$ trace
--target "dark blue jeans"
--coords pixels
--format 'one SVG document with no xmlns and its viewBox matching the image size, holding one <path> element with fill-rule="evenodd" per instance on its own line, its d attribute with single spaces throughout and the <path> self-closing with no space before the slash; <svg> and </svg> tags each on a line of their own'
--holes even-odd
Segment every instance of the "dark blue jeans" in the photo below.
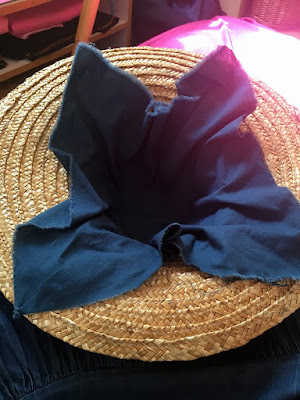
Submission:
<svg viewBox="0 0 300 400">
<path fill-rule="evenodd" d="M 132 30 L 131 45 L 137 45 L 161 33 L 180 25 L 199 20 L 209 19 L 217 15 L 224 15 L 219 3 L 219 0 L 133 0 L 132 17 Z"/>
<path fill-rule="evenodd" d="M 243 347 L 213 356 L 189 362 L 158 362 L 150 363 L 133 360 L 121 360 L 88 352 L 71 346 L 41 331 L 23 317 L 16 320 L 12 319 L 12 306 L 0 292 L 0 400 L 41 400 L 114 399 L 119 397 L 123 399 L 178 399 L 185 400 L 194 399 L 283 400 L 300 399 L 300 310 L 275 327 Z"/>
</svg>

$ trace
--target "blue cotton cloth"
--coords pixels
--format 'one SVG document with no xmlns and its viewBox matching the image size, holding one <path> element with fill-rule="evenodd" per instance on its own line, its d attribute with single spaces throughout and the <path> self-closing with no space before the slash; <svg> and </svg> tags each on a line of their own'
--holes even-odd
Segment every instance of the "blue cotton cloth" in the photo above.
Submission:
<svg viewBox="0 0 300 400">
<path fill-rule="evenodd" d="M 51 137 L 49 146 L 70 174 L 70 198 L 16 228 L 13 250 L 15 307 L 18 312 L 29 313 L 85 305 L 121 294 L 137 287 L 159 269 L 165 256 L 180 256 L 186 264 L 198 267 L 201 271 L 222 277 L 253 278 L 268 282 L 275 282 L 287 278 L 300 279 L 300 204 L 287 188 L 277 186 L 265 163 L 260 146 L 251 132 L 240 134 L 238 128 L 244 117 L 255 109 L 256 101 L 250 82 L 231 50 L 225 47 L 219 48 L 176 82 L 178 96 L 169 104 L 154 100 L 149 90 L 134 77 L 112 65 L 97 49 L 81 44 L 78 48 L 64 95 L 58 121 Z"/>
</svg>

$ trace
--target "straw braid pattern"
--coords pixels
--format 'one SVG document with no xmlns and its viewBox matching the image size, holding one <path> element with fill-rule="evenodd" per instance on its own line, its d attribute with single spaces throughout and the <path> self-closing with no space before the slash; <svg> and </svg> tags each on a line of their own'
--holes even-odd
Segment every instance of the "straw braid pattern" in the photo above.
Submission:
<svg viewBox="0 0 300 400">
<path fill-rule="evenodd" d="M 260 23 L 268 26 L 275 29 L 283 29 L 294 28 L 299 27 L 300 9 L 300 5 L 299 0 L 253 0 L 251 10 L 249 16 L 254 18 Z"/>
<path fill-rule="evenodd" d="M 28 315 L 30 321 L 45 331 L 77 347 L 115 357 L 151 361 L 191 360 L 241 346 L 281 321 L 297 309 L 300 303 L 300 282 L 287 281 L 280 285 L 270 285 L 251 280 L 227 281 L 202 273 L 196 268 L 174 263 L 164 266 L 147 281 L 137 289 L 118 297 L 83 307 Z M 3 99 L 0 104 L 0 214 L 0 290 L 13 303 L 12 264 L 11 253 L 12 237 L 15 226 L 29 220 L 39 213 L 68 198 L 68 177 L 66 172 L 53 154 L 47 148 L 49 136 L 55 124 L 63 92 L 72 62 L 72 57 L 59 61 L 35 74 Z M 277 183 L 288 187 L 300 200 L 300 122 L 299 113 L 282 98 L 263 83 L 252 81 L 258 101 L 258 108 L 241 124 L 240 131 L 251 130 L 260 142 L 268 165 Z M 169 101 L 176 96 L 175 80 L 201 60 L 200 55 L 179 50 L 144 48 L 105 49 L 104 54 L 112 63 L 136 76 L 150 89 L 157 100 Z"/>
</svg>

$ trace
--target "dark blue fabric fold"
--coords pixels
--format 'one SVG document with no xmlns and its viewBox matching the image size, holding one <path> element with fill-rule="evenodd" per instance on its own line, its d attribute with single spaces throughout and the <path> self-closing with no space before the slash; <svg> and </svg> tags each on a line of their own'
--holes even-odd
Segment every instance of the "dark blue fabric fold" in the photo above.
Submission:
<svg viewBox="0 0 300 400">
<path fill-rule="evenodd" d="M 268 400 L 299 399 L 300 395 L 299 369 L 300 365 L 300 309 L 278 325 L 240 348 L 192 361 L 158 362 L 144 362 L 136 360 L 119 359 L 89 352 L 72 346 L 42 331 L 32 324 L 24 317 L 12 319 L 13 307 L 0 292 L 0 400 L 54 400 L 113 399 L 117 398 L 128 399 L 201 399 L 220 400 L 218 399 Z M 199 398 L 199 387 L 202 391 Z"/>
<path fill-rule="evenodd" d="M 70 174 L 70 198 L 16 229 L 13 250 L 15 305 L 17 310 L 24 313 L 67 308 L 91 303 L 126 292 L 137 287 L 162 266 L 164 254 L 179 254 L 187 264 L 196 266 L 205 272 L 223 277 L 250 278 L 273 282 L 286 278 L 300 279 L 300 205 L 288 188 L 278 187 L 267 167 L 259 144 L 251 133 L 240 134 L 238 128 L 243 118 L 256 108 L 256 100 L 248 78 L 231 51 L 225 47 L 219 48 L 176 82 L 178 95 L 170 104 L 155 101 L 147 88 L 135 78 L 114 66 L 93 48 L 81 43 L 77 50 L 65 92 L 57 124 L 52 134 L 49 146 Z"/>
</svg>

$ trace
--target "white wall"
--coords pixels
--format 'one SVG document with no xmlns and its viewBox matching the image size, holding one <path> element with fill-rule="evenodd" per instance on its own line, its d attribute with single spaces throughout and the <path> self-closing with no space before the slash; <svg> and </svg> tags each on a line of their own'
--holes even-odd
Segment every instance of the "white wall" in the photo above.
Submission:
<svg viewBox="0 0 300 400">
<path fill-rule="evenodd" d="M 220 2 L 221 7 L 226 14 L 230 16 L 237 17 L 239 16 L 239 10 L 241 5 L 241 1 L 243 0 L 219 0 Z"/>
</svg>

